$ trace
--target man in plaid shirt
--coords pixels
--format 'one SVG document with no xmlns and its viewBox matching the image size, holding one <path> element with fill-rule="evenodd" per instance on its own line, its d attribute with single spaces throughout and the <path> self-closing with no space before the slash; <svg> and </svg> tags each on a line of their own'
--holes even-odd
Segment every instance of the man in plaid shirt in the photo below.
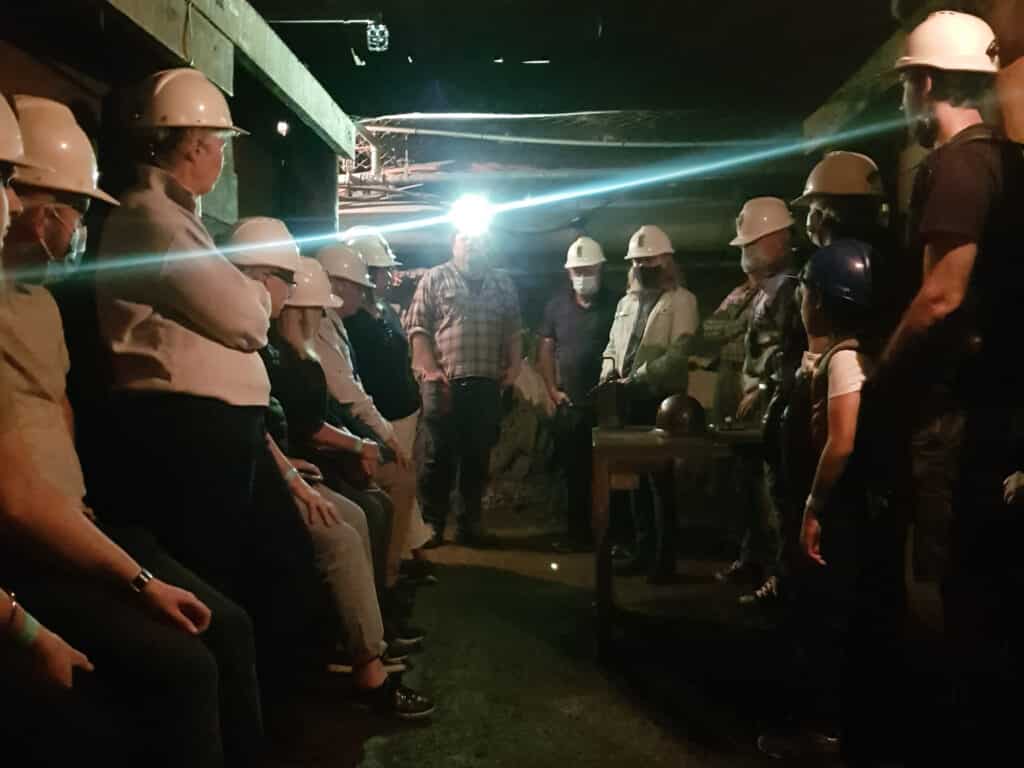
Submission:
<svg viewBox="0 0 1024 768">
<path fill-rule="evenodd" d="M 480 517 L 492 449 L 498 438 L 500 426 L 500 392 L 515 381 L 521 364 L 521 322 L 516 289 L 510 278 L 491 269 L 488 236 L 457 233 L 453 241 L 453 259 L 428 271 L 419 284 L 405 321 L 413 351 L 413 367 L 420 384 L 423 403 L 423 426 L 420 435 L 419 491 L 425 519 L 436 532 L 429 546 L 442 544 L 452 486 L 457 475 L 463 503 L 457 523 L 457 542 L 466 545 L 481 544 Z"/>
</svg>

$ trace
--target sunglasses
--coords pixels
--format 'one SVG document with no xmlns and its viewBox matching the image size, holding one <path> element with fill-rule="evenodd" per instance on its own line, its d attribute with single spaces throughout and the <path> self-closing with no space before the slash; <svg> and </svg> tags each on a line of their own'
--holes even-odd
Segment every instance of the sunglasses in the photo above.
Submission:
<svg viewBox="0 0 1024 768">
<path fill-rule="evenodd" d="M 275 277 L 287 285 L 293 288 L 297 285 L 294 273 L 283 269 L 274 269 L 269 272 L 270 276 Z"/>
</svg>

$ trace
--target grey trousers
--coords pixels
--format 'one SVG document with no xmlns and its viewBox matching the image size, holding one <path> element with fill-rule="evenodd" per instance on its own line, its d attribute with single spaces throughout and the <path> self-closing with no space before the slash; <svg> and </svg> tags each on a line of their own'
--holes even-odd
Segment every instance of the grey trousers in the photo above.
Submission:
<svg viewBox="0 0 1024 768">
<path fill-rule="evenodd" d="M 340 522 L 327 527 L 317 519 L 313 525 L 309 523 L 304 505 L 298 502 L 303 519 L 306 523 L 313 545 L 317 570 L 321 573 L 329 589 L 345 635 L 345 644 L 355 662 L 364 662 L 380 656 L 385 649 L 383 624 L 375 585 L 370 532 L 366 515 L 358 504 L 322 485 L 316 485 L 316 490 L 332 503 Z"/>
</svg>

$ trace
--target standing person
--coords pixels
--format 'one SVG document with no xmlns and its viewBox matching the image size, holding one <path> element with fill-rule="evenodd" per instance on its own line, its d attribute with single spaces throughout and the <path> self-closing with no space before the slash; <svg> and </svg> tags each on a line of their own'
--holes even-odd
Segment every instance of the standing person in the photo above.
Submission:
<svg viewBox="0 0 1024 768">
<path fill-rule="evenodd" d="M 631 262 L 628 292 L 618 303 L 602 361 L 601 382 L 620 381 L 625 388 L 629 405 L 629 421 L 634 424 L 653 425 L 661 400 L 673 394 L 686 394 L 688 385 L 689 344 L 698 327 L 698 307 L 696 297 L 683 286 L 680 271 L 674 259 L 674 247 L 664 231 L 654 225 L 643 225 L 630 239 L 626 259 Z M 672 467 L 647 477 L 650 496 L 635 492 L 632 499 L 636 546 L 634 558 L 618 567 L 624 575 L 648 572 L 649 583 L 667 583 L 675 580 L 676 558 L 676 512 Z"/>
<path fill-rule="evenodd" d="M 773 394 L 779 389 L 788 388 L 797 369 L 805 343 L 797 304 L 794 297 L 796 284 L 791 269 L 791 227 L 795 223 L 784 201 L 773 197 L 757 197 L 745 203 L 736 221 L 736 236 L 729 244 L 741 248 L 741 267 L 757 286 L 745 339 L 743 374 L 744 393 L 736 412 L 737 422 L 759 428 Z M 743 604 L 765 604 L 777 596 L 778 579 L 773 572 L 778 550 L 778 524 L 766 471 L 766 457 L 771 459 L 775 448 L 773 439 L 766 438 L 764 447 L 739 453 L 743 489 L 747 497 L 745 529 L 740 556 L 730 567 L 716 574 L 718 581 L 761 584 L 754 592 L 740 597 Z M 769 423 L 765 432 L 775 431 Z"/>
<path fill-rule="evenodd" d="M 817 465 L 804 508 L 800 542 L 816 571 L 807 578 L 820 583 L 813 605 L 806 605 L 807 626 L 819 625 L 817 636 L 802 638 L 819 657 L 824 647 L 840 658 L 840 713 L 842 753 L 854 765 L 894 764 L 903 757 L 897 738 L 903 730 L 900 686 L 892 685 L 905 668 L 901 656 L 899 609 L 893 607 L 904 574 L 880 544 L 888 538 L 878 529 L 888 527 L 891 509 L 876 504 L 865 474 L 870 468 L 855 445 L 860 423 L 861 389 L 873 363 L 862 340 L 872 332 L 873 250 L 867 243 L 850 239 L 836 241 L 813 254 L 804 273 L 801 313 L 809 339 L 825 339 L 825 350 L 813 365 L 811 385 L 811 438 Z M 889 689 L 880 701 L 877 691 Z"/>
<path fill-rule="evenodd" d="M 592 546 L 590 523 L 592 462 L 591 457 L 591 430 L 597 425 L 593 407 L 588 401 L 588 393 L 599 383 L 603 353 L 614 318 L 616 303 L 603 283 L 602 272 L 606 260 L 600 244 L 591 238 L 580 237 L 569 247 L 565 264 L 569 285 L 548 302 L 540 332 L 539 367 L 550 397 L 556 408 L 556 451 L 565 474 L 568 504 L 568 542 L 564 546 L 571 550 L 588 551 Z"/>
<path fill-rule="evenodd" d="M 15 691 L 18 704 L 2 730 L 12 761 L 23 744 L 35 760 L 53 755 L 53 765 L 83 757 L 141 761 L 156 765 L 251 765 L 262 747 L 250 624 L 244 612 L 169 558 L 138 531 L 103 532 L 82 500 L 86 490 L 71 435 L 71 422 L 63 385 L 67 356 L 56 309 L 46 289 L 15 280 L 47 275 L 47 264 L 74 252 L 74 235 L 90 197 L 116 203 L 97 187 L 92 147 L 67 108 L 52 100 L 17 96 L 20 130 L 5 99 L 0 98 L 0 165 L 24 163 L 21 137 L 38 166 L 20 165 L 19 176 L 25 207 L 13 189 L 7 191 L 8 169 L 0 166 L 4 188 L 0 205 L 0 244 L 7 235 L 7 212 L 12 208 L 20 215 L 12 241 L 20 259 L 8 282 L 0 270 L 0 451 L 5 469 L 0 487 L 1 578 L 16 589 L 50 628 L 43 628 L 13 599 L 1 594 L 6 628 L 22 647 L 11 661 L 29 664 L 28 688 Z M 203 599 L 154 577 L 136 558 L 162 577 L 200 593 Z M 130 725 L 131 737 L 114 736 L 114 722 Z M 43 721 L 64 729 L 58 733 L 38 728 Z M 6 668 L 0 686 L 10 694 Z M 219 614 L 213 624 L 208 603 Z"/>
<path fill-rule="evenodd" d="M 361 383 L 377 409 L 392 427 L 397 446 L 404 459 L 411 462 L 420 416 L 420 394 L 412 369 L 410 345 L 399 316 L 386 299 L 393 277 L 393 269 L 400 265 L 385 238 L 378 234 L 360 236 L 349 242 L 365 263 L 372 286 L 365 289 L 358 311 L 345 317 L 344 324 L 358 361 Z M 424 522 L 419 503 L 414 499 L 407 526 L 396 528 L 392 544 L 395 549 L 393 559 L 412 554 L 419 567 L 412 570 L 426 575 L 430 563 L 424 559 L 422 547 L 431 539 L 432 531 Z"/>
<path fill-rule="evenodd" d="M 1020 307 L 1024 304 L 1024 264 L 1020 257 L 1019 218 L 1024 205 L 1024 159 L 1019 148 L 983 119 L 983 110 L 999 67 L 998 44 L 990 26 L 970 14 L 942 11 L 932 14 L 908 35 L 905 53 L 896 64 L 903 85 L 903 113 L 920 144 L 933 149 L 915 176 L 909 219 L 912 252 L 921 254 L 923 281 L 885 349 L 868 391 L 884 398 L 893 419 L 912 415 L 915 486 L 929 488 L 930 503 L 917 507 L 917 528 L 927 530 L 928 553 L 931 575 L 941 578 L 944 615 L 954 686 L 955 757 L 983 761 L 1013 750 L 1016 732 L 1012 711 L 1005 703 L 1021 685 L 1022 654 L 1019 618 L 1015 609 L 1024 572 L 1016 547 L 1024 532 L 1024 517 L 1003 502 L 1003 480 L 1017 468 L 1022 442 L 1021 393 L 1024 389 L 1024 368 L 1018 356 Z"/>
<path fill-rule="evenodd" d="M 743 366 L 745 358 L 745 338 L 757 289 L 754 281 L 749 275 L 746 281 L 731 291 L 713 314 L 704 320 L 701 327 L 702 333 L 698 342 L 701 351 L 717 357 L 718 363 L 712 417 L 714 423 L 721 424 L 735 417 L 743 392 Z"/>
<path fill-rule="evenodd" d="M 500 391 L 514 383 L 521 365 L 521 324 L 517 291 L 510 278 L 492 268 L 490 240 L 486 234 L 455 233 L 452 243 L 452 260 L 428 271 L 419 283 L 405 323 L 413 349 L 413 367 L 419 379 L 422 397 L 424 428 L 420 433 L 422 462 L 418 469 L 419 492 L 425 519 L 435 529 L 431 545 L 443 544 L 451 493 L 457 477 L 462 504 L 457 523 L 456 543 L 472 547 L 486 543 L 480 531 L 483 496 L 487 485 L 491 450 L 500 436 Z"/>
<path fill-rule="evenodd" d="M 277 695 L 264 697 L 265 714 L 281 713 L 283 720 L 268 717 L 268 727 L 295 716 L 289 701 L 301 671 L 315 672 L 320 638 L 316 624 L 324 591 L 313 568 L 313 548 L 265 441 L 264 413 L 269 403 L 269 379 L 257 351 L 266 344 L 271 301 L 264 286 L 243 276 L 216 248 L 197 211 L 197 199 L 211 191 L 221 173 L 226 142 L 238 134 L 223 94 L 196 69 L 171 69 L 151 75 L 140 88 L 140 108 L 130 125 L 137 177 L 106 222 L 100 239 L 97 287 L 100 328 L 112 364 L 113 388 L 107 444 L 119 446 L 107 459 L 95 492 L 119 523 L 145 526 L 174 557 L 248 609 L 255 622 L 262 685 Z"/>
</svg>

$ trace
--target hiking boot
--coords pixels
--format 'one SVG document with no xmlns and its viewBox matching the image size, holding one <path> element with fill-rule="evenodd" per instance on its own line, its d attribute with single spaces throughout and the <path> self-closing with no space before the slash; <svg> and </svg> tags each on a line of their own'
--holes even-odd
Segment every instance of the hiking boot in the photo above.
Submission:
<svg viewBox="0 0 1024 768">
<path fill-rule="evenodd" d="M 771 576 L 756 590 L 750 594 L 744 595 L 739 598 L 739 604 L 749 606 L 761 606 L 766 607 L 774 605 L 779 596 L 778 585 L 778 578 L 775 576 Z"/>
</svg>

